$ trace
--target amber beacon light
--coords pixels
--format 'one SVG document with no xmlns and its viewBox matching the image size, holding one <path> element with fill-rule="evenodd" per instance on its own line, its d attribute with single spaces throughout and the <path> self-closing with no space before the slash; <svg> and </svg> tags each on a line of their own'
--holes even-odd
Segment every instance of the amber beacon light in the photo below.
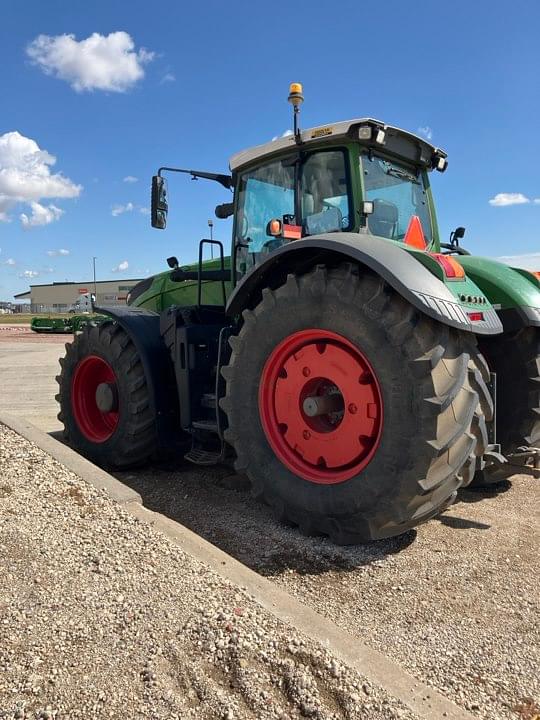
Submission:
<svg viewBox="0 0 540 720">
<path fill-rule="evenodd" d="M 290 83 L 288 101 L 293 105 L 294 113 L 293 117 L 294 123 L 294 134 L 295 140 L 299 145 L 301 142 L 301 137 L 298 125 L 298 115 L 301 104 L 304 100 L 302 83 Z"/>
</svg>

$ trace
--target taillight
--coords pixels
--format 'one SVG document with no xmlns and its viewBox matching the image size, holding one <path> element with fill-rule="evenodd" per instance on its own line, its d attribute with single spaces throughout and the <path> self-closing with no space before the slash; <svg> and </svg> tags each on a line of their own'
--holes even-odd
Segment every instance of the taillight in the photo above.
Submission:
<svg viewBox="0 0 540 720">
<path fill-rule="evenodd" d="M 481 312 L 468 312 L 467 314 L 470 320 L 473 322 L 483 321 L 484 319 L 484 314 Z"/>
<path fill-rule="evenodd" d="M 430 253 L 431 256 L 443 269 L 445 276 L 450 279 L 463 279 L 465 276 L 465 271 L 459 262 L 452 257 L 441 253 Z"/>
</svg>

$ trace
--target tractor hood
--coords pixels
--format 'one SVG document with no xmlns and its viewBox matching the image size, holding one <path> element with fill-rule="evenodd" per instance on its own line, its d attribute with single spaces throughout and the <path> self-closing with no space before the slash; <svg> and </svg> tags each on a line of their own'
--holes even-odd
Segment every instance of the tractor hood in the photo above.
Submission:
<svg viewBox="0 0 540 720">
<path fill-rule="evenodd" d="M 128 305 L 145 308 L 156 312 L 160 312 L 173 305 L 186 306 L 195 305 L 197 301 L 197 281 L 191 280 L 176 282 L 171 280 L 171 270 L 169 269 L 161 273 L 148 277 L 136 285 L 128 295 Z M 219 305 L 223 304 L 221 283 L 216 281 L 203 281 L 202 303 L 213 305 Z M 210 260 L 203 263 L 203 270 L 220 269 L 220 260 Z M 192 264 L 180 266 L 187 271 L 196 271 L 198 267 L 198 261 Z M 230 268 L 230 258 L 226 257 L 225 262 L 225 267 Z M 230 283 L 226 283 L 226 293 L 230 292 Z"/>
</svg>

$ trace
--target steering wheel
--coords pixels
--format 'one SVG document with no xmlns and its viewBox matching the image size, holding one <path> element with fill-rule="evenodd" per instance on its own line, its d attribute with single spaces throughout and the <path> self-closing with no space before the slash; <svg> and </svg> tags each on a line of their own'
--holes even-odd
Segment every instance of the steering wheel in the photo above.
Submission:
<svg viewBox="0 0 540 720">
<path fill-rule="evenodd" d="M 452 245 L 448 243 L 442 243 L 439 245 L 447 251 L 442 253 L 446 255 L 455 254 L 465 256 L 471 255 L 471 253 L 464 248 L 459 246 Z"/>
</svg>

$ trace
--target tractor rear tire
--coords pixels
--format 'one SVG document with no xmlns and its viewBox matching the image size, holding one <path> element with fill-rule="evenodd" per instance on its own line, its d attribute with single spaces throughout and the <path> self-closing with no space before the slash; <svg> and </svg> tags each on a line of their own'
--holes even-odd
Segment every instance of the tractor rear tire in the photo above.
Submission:
<svg viewBox="0 0 540 720">
<path fill-rule="evenodd" d="M 497 440 L 504 455 L 515 451 L 522 446 L 540 447 L 540 328 L 528 327 L 481 342 L 481 347 L 488 361 L 491 370 L 496 373 L 497 381 L 496 415 L 497 421 Z M 493 485 L 500 482 L 511 474 L 508 468 L 496 466 L 487 467 L 476 473 L 472 485 L 477 487 Z"/>
<path fill-rule="evenodd" d="M 226 394 L 221 403 L 230 424 L 224 436 L 237 452 L 236 469 L 250 478 L 253 496 L 263 499 L 272 507 L 278 519 L 297 525 L 304 534 L 326 534 L 337 544 L 352 544 L 398 535 L 441 512 L 452 503 L 463 480 L 459 470 L 474 456 L 477 439 L 473 421 L 478 410 L 478 393 L 470 383 L 476 372 L 474 359 L 467 350 L 471 341 L 461 332 L 423 316 L 377 276 L 345 263 L 332 270 L 320 265 L 303 276 L 289 275 L 285 283 L 274 290 L 266 288 L 255 310 L 244 310 L 242 329 L 230 341 L 232 352 L 229 365 L 221 371 L 226 380 Z M 321 400 L 329 410 L 328 415 L 306 417 Z M 364 402 L 353 402 L 355 396 L 366 398 Z"/>
<path fill-rule="evenodd" d="M 87 326 L 77 335 L 72 343 L 66 344 L 66 356 L 60 359 L 61 373 L 56 379 L 59 385 L 59 393 L 55 396 L 60 405 L 59 419 L 64 425 L 64 435 L 69 445 L 100 466 L 121 469 L 139 465 L 150 459 L 155 451 L 157 442 L 155 416 L 149 401 L 149 392 L 143 367 L 136 348 L 127 333 L 115 322 L 106 322 L 95 326 Z M 98 401 L 97 393 L 102 395 Z"/>
</svg>

